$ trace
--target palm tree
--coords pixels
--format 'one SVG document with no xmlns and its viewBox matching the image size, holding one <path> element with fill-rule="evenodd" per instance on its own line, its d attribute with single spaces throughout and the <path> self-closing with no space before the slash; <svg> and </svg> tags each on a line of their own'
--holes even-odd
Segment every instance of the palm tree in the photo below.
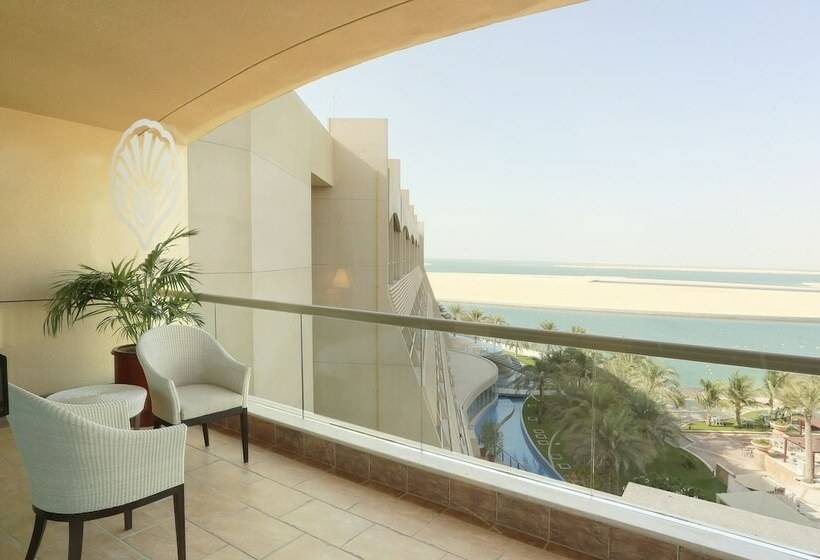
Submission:
<svg viewBox="0 0 820 560">
<path fill-rule="evenodd" d="M 544 320 L 539 323 L 539 329 L 546 331 L 556 331 L 556 326 L 554 322 L 549 320 Z M 548 344 L 540 345 L 540 350 L 543 355 L 547 354 L 553 351 L 554 347 Z"/>
<path fill-rule="evenodd" d="M 814 463 L 814 451 L 812 435 L 812 422 L 814 414 L 820 407 L 820 379 L 812 376 L 795 375 L 790 377 L 789 381 L 782 390 L 780 397 L 786 405 L 792 408 L 802 415 L 805 426 L 804 435 L 804 442 L 805 454 L 803 483 L 813 483 L 815 474 Z"/>
<path fill-rule="evenodd" d="M 717 382 L 704 379 L 700 379 L 700 383 L 702 388 L 701 392 L 697 396 L 697 402 L 704 408 L 705 414 L 705 418 L 707 426 L 711 424 L 712 415 L 712 411 L 720 405 L 723 389 L 721 385 Z"/>
<path fill-rule="evenodd" d="M 526 350 L 532 347 L 530 343 L 528 342 L 517 340 L 513 340 L 508 342 L 509 345 L 513 350 L 515 354 L 520 354 L 522 350 Z"/>
<path fill-rule="evenodd" d="M 462 320 L 472 322 L 484 322 L 486 316 L 482 310 L 474 308 L 462 313 L 461 316 Z"/>
<path fill-rule="evenodd" d="M 487 317 L 484 312 L 476 308 L 474 308 L 462 313 L 460 317 L 462 321 L 473 322 L 485 322 Z M 478 335 L 474 335 L 474 340 L 477 344 L 479 338 Z"/>
<path fill-rule="evenodd" d="M 488 420 L 482 424 L 480 431 L 479 438 L 488 460 L 493 461 L 503 448 L 503 434 L 501 431 L 501 425 L 496 421 Z"/>
<path fill-rule="evenodd" d="M 607 370 L 623 381 L 630 383 L 637 375 L 637 371 L 642 367 L 642 363 L 646 358 L 637 354 L 615 353 L 609 359 L 606 364 Z"/>
<path fill-rule="evenodd" d="M 600 417 L 596 423 L 595 446 L 594 450 L 596 466 L 596 472 L 608 477 L 608 485 L 611 490 L 620 494 L 623 474 L 631 470 L 643 471 L 652 458 L 657 454 L 653 445 L 636 426 L 636 420 L 634 414 L 627 408 L 610 407 Z"/>
<path fill-rule="evenodd" d="M 636 427 L 643 435 L 647 439 L 654 444 L 656 448 L 662 446 L 665 442 L 677 440 L 680 435 L 680 428 L 675 417 L 669 413 L 666 407 L 661 405 L 654 399 L 645 393 L 638 391 L 626 392 L 627 406 L 631 409 L 635 417 Z"/>
<path fill-rule="evenodd" d="M 534 365 L 525 367 L 522 371 L 522 374 L 515 383 L 516 388 L 525 388 L 529 389 L 533 387 L 537 388 L 538 400 L 537 416 L 539 424 L 542 421 L 545 410 L 545 401 L 544 396 L 546 387 L 549 382 L 549 378 L 557 369 L 555 365 L 547 358 L 534 359 Z"/>
<path fill-rule="evenodd" d="M 447 309 L 449 313 L 454 320 L 461 320 L 464 313 L 464 310 L 461 305 L 457 303 L 454 303 L 447 306 Z"/>
<path fill-rule="evenodd" d="M 766 390 L 768 397 L 769 413 L 770 419 L 774 413 L 774 400 L 778 395 L 780 390 L 784 388 L 788 379 L 788 373 L 772 370 L 767 370 L 764 380 L 764 389 Z"/>
<path fill-rule="evenodd" d="M 652 440 L 642 432 L 633 412 L 613 385 L 606 382 L 587 380 L 566 387 L 566 405 L 558 425 L 565 445 L 564 449 L 577 463 L 589 466 L 592 486 L 620 493 L 622 475 L 629 470 L 641 471 L 657 455 Z"/>
<path fill-rule="evenodd" d="M 502 326 L 508 325 L 508 323 L 504 317 L 499 315 L 486 315 L 484 322 L 495 325 Z"/>
<path fill-rule="evenodd" d="M 500 326 L 504 326 L 508 325 L 507 321 L 502 315 L 486 315 L 482 321 L 488 324 Z M 494 342 L 501 345 L 501 340 L 498 338 L 493 338 Z"/>
<path fill-rule="evenodd" d="M 672 405 L 678 408 L 683 405 L 685 399 L 681 390 L 678 374 L 672 369 L 662 365 L 647 357 L 633 354 L 615 354 L 607 363 L 609 371 L 632 386 L 644 392 L 658 402 Z"/>
<path fill-rule="evenodd" d="M 680 387 L 680 383 L 676 372 L 670 368 L 659 364 L 653 360 L 645 357 L 641 367 L 637 370 L 636 387 L 658 402 L 670 404 L 677 408 L 681 407 L 684 402 L 684 397 Z"/>
<path fill-rule="evenodd" d="M 742 375 L 736 370 L 730 377 L 724 391 L 726 399 L 734 408 L 736 425 L 739 429 L 741 426 L 741 413 L 743 408 L 754 403 L 754 394 L 755 392 L 753 380 L 748 376 Z"/>
</svg>

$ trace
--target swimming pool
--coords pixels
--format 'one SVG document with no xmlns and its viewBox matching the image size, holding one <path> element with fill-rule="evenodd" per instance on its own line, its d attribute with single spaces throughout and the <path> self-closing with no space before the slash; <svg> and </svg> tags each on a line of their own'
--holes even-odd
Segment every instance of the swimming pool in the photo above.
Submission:
<svg viewBox="0 0 820 560">
<path fill-rule="evenodd" d="M 518 462 L 523 470 L 555 479 L 561 479 L 553 467 L 533 446 L 524 430 L 522 422 L 522 411 L 524 402 L 524 398 L 499 397 L 497 401 L 487 409 L 476 424 L 476 434 L 479 435 L 481 427 L 487 421 L 499 422 L 510 416 L 500 428 L 503 435 L 503 450 Z"/>
</svg>

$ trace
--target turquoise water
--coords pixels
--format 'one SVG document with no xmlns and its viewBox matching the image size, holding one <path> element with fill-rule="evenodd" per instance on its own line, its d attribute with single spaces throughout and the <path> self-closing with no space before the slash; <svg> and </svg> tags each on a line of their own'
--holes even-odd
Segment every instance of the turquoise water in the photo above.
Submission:
<svg viewBox="0 0 820 560">
<path fill-rule="evenodd" d="M 795 287 L 804 287 L 808 284 L 820 283 L 820 272 L 782 272 L 690 270 L 675 270 L 629 267 L 582 265 L 517 261 L 467 260 L 451 259 L 427 259 L 424 266 L 428 272 L 451 272 L 540 275 L 565 276 L 589 276 L 676 281 L 694 281 L 757 284 L 765 286 L 776 285 Z"/>
<path fill-rule="evenodd" d="M 501 426 L 501 431 L 503 435 L 503 448 L 505 452 L 514 458 L 516 462 L 512 465 L 532 473 L 543 475 L 555 479 L 560 478 L 552 466 L 529 442 L 522 423 L 523 398 L 515 398 L 499 397 L 497 401 L 489 407 L 476 424 L 476 435 L 479 436 L 481 427 L 487 421 L 499 422 L 510 416 Z M 507 459 L 498 459 L 498 461 L 508 465 Z"/>
<path fill-rule="evenodd" d="M 481 304 L 475 306 L 469 302 L 460 302 L 465 308 L 478 307 L 486 313 L 503 316 L 510 325 L 537 328 L 542 321 L 547 320 L 554 322 L 558 330 L 569 331 L 572 326 L 582 326 L 591 334 L 740 349 L 756 351 L 820 357 L 820 322 L 784 320 L 756 320 L 654 315 L 648 314 L 534 308 Z M 797 274 L 744 271 L 676 271 L 668 270 L 567 267 L 559 264 L 486 261 L 430 260 L 426 267 L 428 271 L 451 271 L 481 273 L 544 274 L 589 276 L 627 276 L 631 278 L 658 279 L 674 281 L 703 281 L 757 284 L 763 286 L 780 285 L 810 289 L 805 283 L 820 282 L 820 273 L 801 273 Z M 764 372 L 759 370 L 676 360 L 662 360 L 679 373 L 682 385 L 691 388 L 698 387 L 700 379 L 725 379 L 737 369 L 760 380 Z"/>
<path fill-rule="evenodd" d="M 591 334 L 684 343 L 691 344 L 820 357 L 820 323 L 810 322 L 742 320 L 734 319 L 715 319 L 696 317 L 650 315 L 626 313 L 580 311 L 515 307 L 481 304 L 476 306 L 486 313 L 501 315 L 513 326 L 537 328 L 542 320 L 554 321 L 558 330 L 569 331 L 575 325 L 584 327 Z M 698 387 L 700 378 L 715 379 L 724 379 L 737 369 L 760 380 L 764 372 L 760 370 L 677 360 L 662 360 L 679 373 L 683 387 Z M 463 307 L 474 307 L 468 303 L 461 302 Z"/>
</svg>

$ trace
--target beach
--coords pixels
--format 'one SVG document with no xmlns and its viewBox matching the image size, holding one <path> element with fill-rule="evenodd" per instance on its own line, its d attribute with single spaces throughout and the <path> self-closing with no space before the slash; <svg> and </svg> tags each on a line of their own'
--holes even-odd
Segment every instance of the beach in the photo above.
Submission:
<svg viewBox="0 0 820 560">
<path fill-rule="evenodd" d="M 446 272 L 427 272 L 437 300 L 444 301 L 556 309 L 569 309 L 610 312 L 776 320 L 820 320 L 820 293 L 811 286 L 771 286 L 751 284 L 686 281 L 670 281 L 609 276 L 564 276 Z"/>
</svg>

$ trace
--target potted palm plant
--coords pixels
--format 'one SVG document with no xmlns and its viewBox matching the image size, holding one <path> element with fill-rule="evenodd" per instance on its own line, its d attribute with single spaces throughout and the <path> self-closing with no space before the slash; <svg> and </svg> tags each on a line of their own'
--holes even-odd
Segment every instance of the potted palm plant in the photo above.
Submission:
<svg viewBox="0 0 820 560">
<path fill-rule="evenodd" d="M 111 331 L 127 343 L 111 350 L 115 360 L 115 382 L 147 387 L 144 374 L 136 355 L 136 344 L 143 333 L 158 325 L 180 322 L 202 326 L 203 318 L 191 308 L 199 302 L 192 286 L 196 281 L 196 267 L 185 258 L 167 256 L 167 251 L 181 239 L 197 235 L 197 230 L 177 227 L 169 237 L 155 246 L 139 264 L 134 257 L 111 264 L 111 271 L 102 271 L 82 264 L 79 271 L 62 273 L 53 285 L 54 295 L 49 304 L 43 327 L 47 334 L 55 336 L 62 330 L 86 318 L 98 318 L 97 332 Z M 149 399 L 140 419 L 144 423 L 152 421 Z"/>
</svg>

